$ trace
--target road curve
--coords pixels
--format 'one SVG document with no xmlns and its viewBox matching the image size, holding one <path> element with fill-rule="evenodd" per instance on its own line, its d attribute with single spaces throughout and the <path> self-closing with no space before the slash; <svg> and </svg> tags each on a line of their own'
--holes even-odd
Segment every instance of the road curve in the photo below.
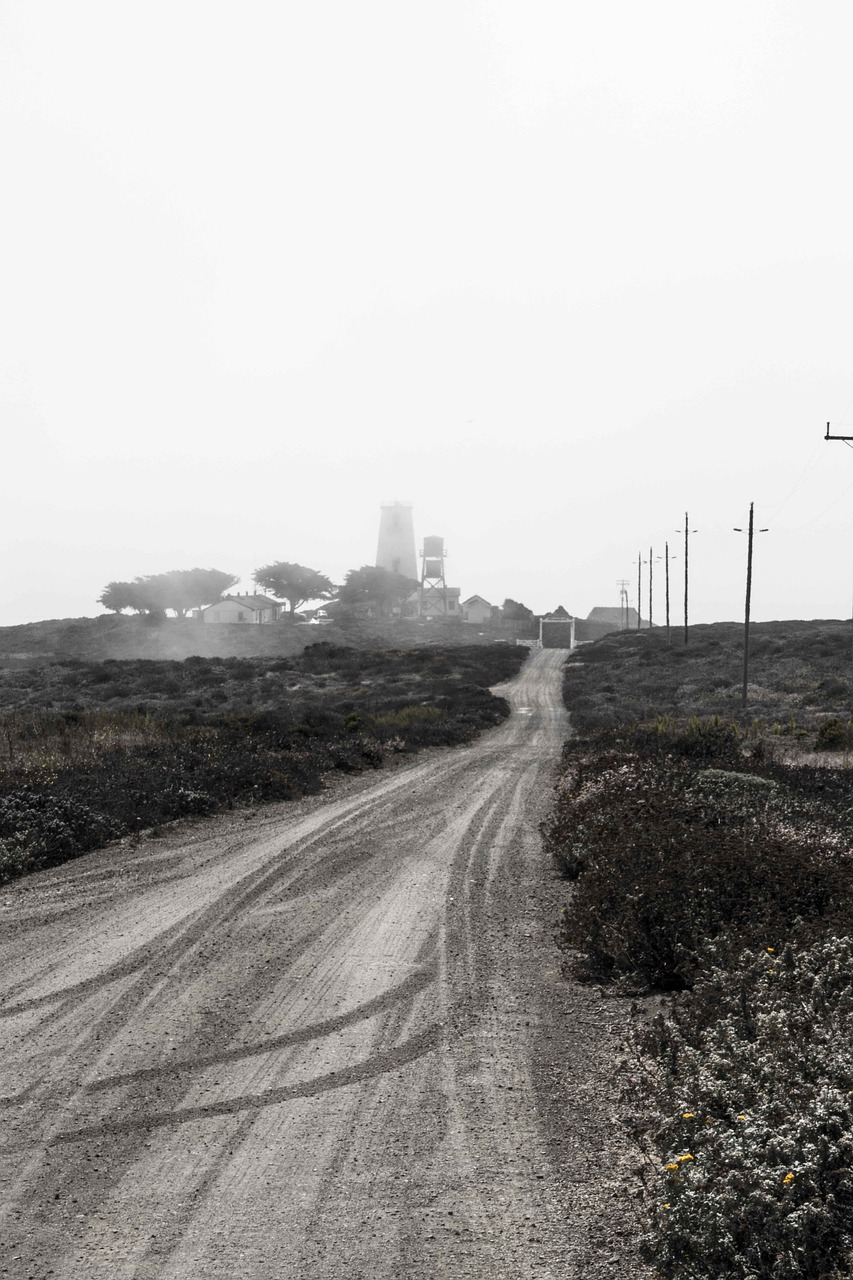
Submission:
<svg viewBox="0 0 853 1280">
<path fill-rule="evenodd" d="M 560 697 L 561 650 L 534 653 L 504 692 L 514 708 L 508 721 L 473 744 L 349 783 L 314 800 L 272 807 L 251 823 L 235 813 L 153 841 L 106 850 L 0 891 L 0 994 L 3 1250 L 9 1276 L 138 1280 L 442 1277 L 587 1277 L 617 1262 L 597 1183 L 611 1131 L 590 1096 L 590 1081 L 607 1068 L 595 1054 L 614 1023 L 599 998 L 561 985 L 540 897 L 549 891 L 536 829 L 567 722 Z"/>
</svg>

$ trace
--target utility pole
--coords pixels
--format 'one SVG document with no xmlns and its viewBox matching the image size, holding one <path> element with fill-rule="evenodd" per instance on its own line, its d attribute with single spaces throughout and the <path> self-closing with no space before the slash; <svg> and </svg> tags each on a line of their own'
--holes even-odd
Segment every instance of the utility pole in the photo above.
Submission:
<svg viewBox="0 0 853 1280">
<path fill-rule="evenodd" d="M 655 559 L 652 546 L 649 549 L 649 558 L 648 562 L 649 566 L 649 629 L 653 628 L 653 565 Z M 658 556 L 657 559 L 663 558 Z"/>
<path fill-rule="evenodd" d="M 742 708 L 746 710 L 748 695 L 749 637 L 751 600 L 752 566 L 754 530 L 754 503 L 750 502 L 748 532 L 748 543 L 745 608 L 744 654 L 743 663 Z M 735 527 L 734 531 L 743 532 L 742 528 Z M 767 528 L 762 528 L 757 532 L 767 532 Z"/>
<path fill-rule="evenodd" d="M 620 589 L 620 630 L 627 630 L 629 626 L 629 606 L 628 591 L 629 581 L 624 579 L 617 580 L 617 585 Z"/>
<path fill-rule="evenodd" d="M 853 437 L 846 435 L 842 435 L 830 434 L 830 422 L 826 422 L 826 433 L 824 438 L 828 441 L 831 440 L 838 440 L 853 445 Z M 853 670 L 853 651 L 851 651 L 851 666 Z M 851 620 L 853 623 L 853 614 L 851 614 Z"/>
<path fill-rule="evenodd" d="M 638 615 L 637 630 L 641 630 L 641 601 L 642 603 L 641 589 L 642 551 L 638 555 L 638 576 L 637 611 Z"/>
<path fill-rule="evenodd" d="M 670 583 L 669 570 L 670 558 L 668 544 L 668 540 L 665 545 L 665 579 L 666 589 L 665 593 L 666 601 L 666 627 L 667 645 L 669 648 L 671 643 L 670 620 Z"/>
<path fill-rule="evenodd" d="M 684 639 L 684 644 L 687 645 L 688 641 L 688 592 L 689 578 L 688 574 L 689 556 L 689 534 L 698 531 L 689 529 L 689 520 L 688 513 L 685 511 L 684 528 Z M 678 533 L 682 530 L 676 530 Z"/>
</svg>

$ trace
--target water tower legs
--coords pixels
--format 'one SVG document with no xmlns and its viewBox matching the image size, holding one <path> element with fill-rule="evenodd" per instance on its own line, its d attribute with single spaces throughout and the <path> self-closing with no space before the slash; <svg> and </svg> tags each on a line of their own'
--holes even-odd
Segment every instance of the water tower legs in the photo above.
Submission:
<svg viewBox="0 0 853 1280">
<path fill-rule="evenodd" d="M 437 616 L 448 616 L 448 599 L 445 572 L 445 551 L 443 538 L 436 536 L 424 537 L 422 556 L 422 565 L 419 608 L 420 615 Z"/>
</svg>

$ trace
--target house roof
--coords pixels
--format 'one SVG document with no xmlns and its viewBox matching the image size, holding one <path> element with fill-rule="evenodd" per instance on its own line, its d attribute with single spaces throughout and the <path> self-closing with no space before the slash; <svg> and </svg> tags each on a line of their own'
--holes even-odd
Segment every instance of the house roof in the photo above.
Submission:
<svg viewBox="0 0 853 1280">
<path fill-rule="evenodd" d="M 591 610 L 587 617 L 586 621 L 609 626 L 616 631 L 622 629 L 627 621 L 628 629 L 632 630 L 636 628 L 638 617 L 635 607 L 631 605 L 626 614 L 621 607 L 596 607 Z M 648 619 L 643 619 L 641 625 L 644 629 L 648 627 Z"/>
<path fill-rule="evenodd" d="M 478 602 L 490 608 L 493 608 L 489 601 L 483 597 L 476 594 L 461 602 L 465 606 Z"/>
<path fill-rule="evenodd" d="M 625 612 L 622 607 L 615 606 L 613 607 L 594 607 L 587 616 L 587 621 L 602 622 L 612 623 L 617 628 L 622 625 Z M 629 614 L 636 618 L 636 610 L 630 608 Z"/>
<path fill-rule="evenodd" d="M 261 595 L 229 595 L 205 608 L 212 608 L 227 602 L 235 603 L 243 607 L 256 611 L 276 606 L 281 607 L 280 602 L 270 597 Z"/>
</svg>

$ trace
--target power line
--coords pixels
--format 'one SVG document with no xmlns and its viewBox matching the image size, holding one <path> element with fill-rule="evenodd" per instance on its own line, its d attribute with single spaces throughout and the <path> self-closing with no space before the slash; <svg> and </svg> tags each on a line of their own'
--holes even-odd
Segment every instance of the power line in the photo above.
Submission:
<svg viewBox="0 0 853 1280">
<path fill-rule="evenodd" d="M 818 442 L 799 474 L 793 486 L 789 492 L 779 503 L 773 504 L 766 503 L 761 504 L 765 509 L 772 512 L 774 520 L 787 505 L 799 488 L 804 478 L 816 459 L 822 451 L 820 442 Z"/>
<path fill-rule="evenodd" d="M 819 521 L 837 506 L 850 492 L 853 487 L 852 481 L 843 491 L 834 498 L 830 504 L 826 507 L 817 515 L 803 524 L 794 526 L 787 526 L 793 532 L 800 532 L 810 528 Z M 853 449 L 853 443 L 849 446 Z"/>
</svg>

